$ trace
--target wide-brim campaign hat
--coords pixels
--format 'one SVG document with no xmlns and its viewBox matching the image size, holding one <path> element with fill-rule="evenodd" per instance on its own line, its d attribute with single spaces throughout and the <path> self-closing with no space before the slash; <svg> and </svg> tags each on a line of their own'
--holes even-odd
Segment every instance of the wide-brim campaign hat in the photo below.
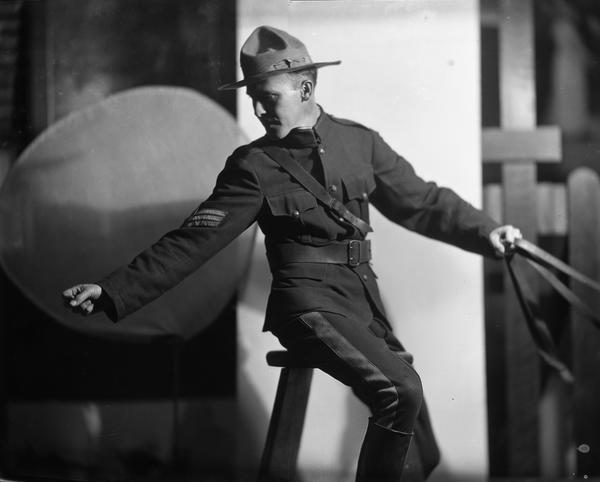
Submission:
<svg viewBox="0 0 600 482">
<path fill-rule="evenodd" d="M 232 90 L 264 79 L 272 75 L 340 64 L 341 60 L 326 62 L 313 62 L 305 45 L 298 39 L 284 31 L 270 26 L 260 26 L 255 29 L 242 46 L 240 54 L 240 61 L 244 79 L 239 81 L 220 86 L 217 90 Z"/>
</svg>

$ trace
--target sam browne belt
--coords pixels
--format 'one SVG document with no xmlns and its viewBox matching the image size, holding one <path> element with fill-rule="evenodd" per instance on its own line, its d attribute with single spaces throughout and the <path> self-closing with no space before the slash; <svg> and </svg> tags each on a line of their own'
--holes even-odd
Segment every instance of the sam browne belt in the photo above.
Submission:
<svg viewBox="0 0 600 482">
<path fill-rule="evenodd" d="M 267 252 L 267 258 L 272 269 L 287 263 L 327 263 L 347 265 L 351 267 L 355 267 L 370 261 L 372 257 L 370 240 L 352 240 L 320 246 L 313 246 L 298 244 L 283 244 L 270 246 Z"/>
</svg>

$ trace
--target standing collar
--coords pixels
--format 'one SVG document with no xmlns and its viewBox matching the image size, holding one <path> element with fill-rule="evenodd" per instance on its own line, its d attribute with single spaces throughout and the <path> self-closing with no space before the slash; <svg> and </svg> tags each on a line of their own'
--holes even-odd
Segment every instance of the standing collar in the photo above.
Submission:
<svg viewBox="0 0 600 482">
<path fill-rule="evenodd" d="M 330 131 L 332 122 L 331 117 L 323 109 L 319 104 L 319 108 L 321 113 L 313 129 L 320 140 L 326 139 Z"/>
<path fill-rule="evenodd" d="M 309 127 L 299 127 L 291 130 L 285 137 L 278 141 L 282 146 L 290 148 L 297 148 L 314 147 L 319 144 L 320 140 L 314 129 Z"/>
</svg>

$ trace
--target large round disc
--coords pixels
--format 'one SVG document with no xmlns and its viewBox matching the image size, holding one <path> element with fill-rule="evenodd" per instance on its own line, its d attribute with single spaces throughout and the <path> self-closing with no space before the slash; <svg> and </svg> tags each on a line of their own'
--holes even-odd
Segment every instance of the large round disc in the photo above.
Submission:
<svg viewBox="0 0 600 482">
<path fill-rule="evenodd" d="M 174 289 L 115 325 L 103 314 L 83 318 L 66 309 L 61 298 L 62 290 L 76 283 L 96 281 L 130 259 L 169 230 L 177 227 L 211 192 L 217 175 L 229 154 L 246 140 L 233 118 L 214 102 L 191 90 L 165 87 L 146 87 L 119 93 L 81 111 L 75 112 L 43 132 L 19 157 L 0 190 L 0 260 L 8 276 L 39 307 L 61 323 L 93 335 L 133 340 L 166 337 L 188 338 L 212 322 L 232 297 L 248 264 L 254 231 L 247 232 Z"/>
</svg>

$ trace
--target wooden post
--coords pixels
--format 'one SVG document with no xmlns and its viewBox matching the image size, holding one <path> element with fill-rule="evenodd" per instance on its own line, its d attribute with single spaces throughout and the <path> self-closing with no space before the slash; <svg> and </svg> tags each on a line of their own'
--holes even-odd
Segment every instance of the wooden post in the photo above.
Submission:
<svg viewBox="0 0 600 482">
<path fill-rule="evenodd" d="M 533 20 L 533 0 L 499 0 L 499 21 L 500 129 L 484 129 L 482 142 L 483 161 L 502 163 L 502 176 L 503 222 L 518 226 L 527 239 L 535 243 L 537 222 L 536 161 L 561 161 L 560 131 L 556 128 L 537 127 L 536 113 Z M 501 415 L 505 423 L 502 452 L 505 461 L 502 475 L 521 476 L 534 476 L 539 474 L 539 426 L 538 415 L 540 391 L 539 360 L 534 346 L 506 272 L 504 278 L 503 326 L 504 370 L 490 370 L 504 375 L 505 398 L 503 410 L 494 412 Z M 535 274 L 526 282 L 537 291 Z"/>
<path fill-rule="evenodd" d="M 538 357 L 524 322 L 514 292 L 506 288 L 505 297 L 505 311 L 507 434 L 508 438 L 507 457 L 507 466 L 509 475 L 528 476 L 537 475 L 539 471 L 538 438 L 538 399 L 540 391 L 539 366 Z M 501 125 L 503 129 L 533 129 L 536 125 L 534 59 L 533 50 L 533 6 L 531 0 L 501 0 L 500 5 L 500 93 Z M 502 167 L 504 222 L 514 224 L 520 228 L 527 239 L 536 242 L 536 167 L 533 158 L 528 162 L 504 163 Z M 505 286 L 510 287 L 510 282 L 505 272 Z M 534 287 L 534 280 L 526 280 Z"/>
<path fill-rule="evenodd" d="M 573 406 L 573 418 L 574 441 L 577 457 L 577 476 L 600 476 L 600 410 L 598 409 L 600 397 L 600 333 L 585 317 L 575 310 L 571 310 L 573 367 L 575 380 Z M 569 261 L 572 266 L 593 279 L 600 279 L 600 226 L 598 222 L 600 215 L 600 182 L 597 174 L 589 169 L 581 168 L 573 172 L 568 180 L 569 216 Z M 577 282 L 572 282 L 572 289 L 582 300 L 596 311 L 600 313 L 600 301 L 597 294 Z"/>
<path fill-rule="evenodd" d="M 6 333 L 6 325 L 8 321 L 9 312 L 7 304 L 8 281 L 1 267 L 0 270 L 0 474 L 7 470 L 9 463 L 8 450 L 9 446 L 8 433 L 7 403 L 8 397 L 6 390 L 6 386 L 7 370 L 6 363 L 8 359 L 5 348 L 7 346 Z M 4 149 L 0 149 L 0 189 L 9 171 L 11 166 L 14 161 L 14 152 Z"/>
<path fill-rule="evenodd" d="M 281 373 L 269 426 L 264 450 L 259 471 L 259 482 L 292 481 L 296 480 L 296 468 L 313 373 L 313 368 L 305 367 L 283 367 Z"/>
</svg>

